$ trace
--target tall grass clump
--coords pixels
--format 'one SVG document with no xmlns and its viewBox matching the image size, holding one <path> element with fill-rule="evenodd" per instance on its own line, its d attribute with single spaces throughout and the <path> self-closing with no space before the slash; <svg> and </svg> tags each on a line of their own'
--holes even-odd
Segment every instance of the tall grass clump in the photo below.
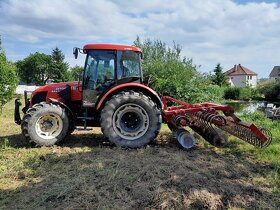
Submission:
<svg viewBox="0 0 280 210">
<path fill-rule="evenodd" d="M 256 112 L 252 113 L 243 113 L 240 117 L 243 121 L 255 123 L 258 127 L 262 127 L 268 129 L 272 134 L 272 142 L 268 147 L 259 149 L 260 148 L 252 148 L 249 144 L 244 145 L 238 149 L 244 152 L 249 151 L 255 153 L 258 158 L 267 162 L 271 164 L 273 168 L 273 172 L 270 176 L 272 177 L 273 183 L 274 181 L 276 191 L 280 192 L 280 128 L 280 121 L 276 120 L 272 120 L 265 117 L 264 113 L 260 112 Z"/>
</svg>

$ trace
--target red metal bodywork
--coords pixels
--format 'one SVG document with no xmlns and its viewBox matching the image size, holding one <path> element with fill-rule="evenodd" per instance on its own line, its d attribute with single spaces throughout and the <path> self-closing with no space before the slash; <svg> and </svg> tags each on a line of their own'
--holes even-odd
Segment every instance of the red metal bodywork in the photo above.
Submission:
<svg viewBox="0 0 280 210">
<path fill-rule="evenodd" d="M 105 101 L 107 101 L 108 97 L 110 98 L 111 96 L 112 95 L 117 92 L 121 92 L 119 91 L 122 90 L 126 91 L 135 89 L 135 88 L 141 91 L 142 92 L 144 91 L 149 93 L 150 96 L 153 96 L 159 98 L 157 93 L 152 89 L 145 85 L 137 83 L 124 83 L 126 84 L 121 84 L 112 88 L 102 96 L 102 97 L 99 101 L 96 107 L 96 110 L 99 110 L 101 108 Z"/>
<path fill-rule="evenodd" d="M 66 82 L 64 83 L 59 83 L 49 84 L 36 89 L 37 90 L 33 91 L 32 96 L 38 93 L 38 92 L 42 92 L 47 91 L 46 102 L 50 102 L 49 98 L 53 98 L 64 103 L 65 102 L 63 98 L 60 98 L 59 94 L 57 93 L 64 89 L 70 86 L 71 92 L 71 100 L 74 101 L 81 101 L 82 99 L 82 91 L 81 93 L 82 88 L 81 83 L 79 85 L 79 82 Z M 31 107 L 34 104 L 30 104 Z M 32 102 L 32 97 L 30 101 Z"/>
<path fill-rule="evenodd" d="M 48 99 L 51 98 L 55 99 L 64 103 L 64 99 L 60 97 L 58 93 L 62 90 L 70 86 L 71 91 L 70 96 L 71 94 L 71 101 L 81 101 L 82 99 L 82 84 L 78 82 L 67 82 L 63 83 L 56 83 L 43 86 L 35 90 L 32 94 L 33 95 L 34 95 L 39 92 L 47 91 L 46 102 L 52 102 Z M 152 97 L 156 98 L 157 99 L 157 103 L 160 103 L 160 99 L 155 91 L 145 85 L 137 83 L 124 83 L 126 84 L 121 84 L 110 89 L 104 94 L 98 102 L 98 103 L 95 109 L 99 110 L 106 101 L 113 95 L 117 92 L 123 91 L 134 90 L 132 89 L 139 90 L 146 93 Z M 32 103 L 30 105 L 30 106 L 34 105 Z M 32 102 L 32 98 L 31 97 L 31 101 Z"/>
<path fill-rule="evenodd" d="M 88 44 L 83 47 L 83 50 L 90 50 L 94 49 L 99 50 L 118 50 L 122 51 L 129 50 L 136 52 L 140 52 L 142 53 L 141 49 L 137 47 L 133 46 L 120 45 L 110 44 Z"/>
</svg>

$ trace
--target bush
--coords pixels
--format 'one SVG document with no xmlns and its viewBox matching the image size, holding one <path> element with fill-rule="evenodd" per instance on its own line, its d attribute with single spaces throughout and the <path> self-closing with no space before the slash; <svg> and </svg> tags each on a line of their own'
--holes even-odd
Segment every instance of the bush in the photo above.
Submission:
<svg viewBox="0 0 280 210">
<path fill-rule="evenodd" d="M 224 92 L 224 98 L 227 99 L 237 100 L 240 99 L 240 88 L 236 87 L 228 87 L 230 88 L 226 88 Z"/>
<path fill-rule="evenodd" d="M 238 100 L 246 100 L 255 99 L 257 100 L 262 98 L 260 93 L 259 93 L 257 89 L 252 88 L 248 86 L 242 88 L 240 87 L 229 87 L 224 90 L 224 97 L 225 99 Z"/>
<path fill-rule="evenodd" d="M 279 82 L 272 80 L 264 80 L 266 81 L 259 82 L 257 86 L 257 89 L 259 93 L 263 94 L 266 100 L 273 101 L 278 99 L 280 92 L 280 86 Z"/>
<path fill-rule="evenodd" d="M 173 48 L 168 47 L 166 44 L 158 40 L 154 41 L 148 40 L 141 42 L 139 38 L 133 44 L 141 48 L 144 54 L 143 71 L 145 77 L 150 77 L 152 82 L 150 84 L 151 88 L 152 88 L 162 96 L 167 95 L 190 103 L 194 103 L 217 100 L 221 98 L 217 92 L 217 88 L 215 85 L 211 85 L 211 81 L 205 78 L 203 74 L 201 74 L 196 70 L 196 66 L 193 64 L 191 59 L 181 58 L 180 54 L 181 50 L 181 47 L 175 44 L 174 44 Z"/>
<path fill-rule="evenodd" d="M 277 84 L 273 84 L 273 85 L 268 87 L 264 92 L 265 99 L 270 101 L 277 100 L 280 93 L 280 85 L 278 82 Z"/>
<path fill-rule="evenodd" d="M 240 99 L 245 100 L 253 99 L 257 100 L 262 99 L 262 96 L 257 89 L 249 87 L 248 85 L 247 87 L 241 88 L 240 91 Z"/>
<path fill-rule="evenodd" d="M 16 66 L 12 63 L 8 61 L 7 60 L 5 53 L 1 46 L 1 38 L 0 41 L 0 115 L 2 111 L 2 108 L 8 101 L 12 99 L 14 93 L 18 82 L 18 78 L 16 72 Z"/>
<path fill-rule="evenodd" d="M 209 85 L 208 85 L 201 94 L 204 94 L 202 95 L 203 101 L 201 102 L 220 102 L 223 98 L 224 92 L 224 88 L 217 85 L 211 85 L 213 84 Z"/>
<path fill-rule="evenodd" d="M 263 95 L 265 91 L 269 88 L 277 84 L 278 83 L 274 80 L 271 80 L 268 79 L 261 81 L 257 83 L 257 88 L 258 92 L 262 93 Z"/>
</svg>

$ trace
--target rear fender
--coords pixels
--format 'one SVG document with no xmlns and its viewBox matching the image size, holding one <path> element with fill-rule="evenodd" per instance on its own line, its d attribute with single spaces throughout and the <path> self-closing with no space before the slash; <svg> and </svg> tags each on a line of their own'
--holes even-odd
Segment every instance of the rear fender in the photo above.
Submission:
<svg viewBox="0 0 280 210">
<path fill-rule="evenodd" d="M 117 94 L 120 92 L 124 91 L 128 91 L 132 90 L 134 91 L 141 92 L 146 95 L 150 97 L 157 105 L 160 110 L 162 110 L 163 105 L 161 100 L 157 93 L 152 89 L 142 84 L 136 83 L 126 83 L 114 87 L 104 94 L 97 103 L 96 110 L 99 111 L 103 108 L 105 104 L 112 96 Z"/>
</svg>

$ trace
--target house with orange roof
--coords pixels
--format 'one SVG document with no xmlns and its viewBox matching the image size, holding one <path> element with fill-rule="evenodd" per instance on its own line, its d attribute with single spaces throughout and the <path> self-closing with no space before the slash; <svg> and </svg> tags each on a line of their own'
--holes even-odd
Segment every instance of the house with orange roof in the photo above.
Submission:
<svg viewBox="0 0 280 210">
<path fill-rule="evenodd" d="M 250 86 L 254 88 L 256 87 L 257 81 L 257 74 L 251 70 L 245 67 L 240 64 L 236 65 L 234 65 L 234 67 L 223 73 L 228 78 L 228 80 L 231 86 L 241 87 Z"/>
</svg>

